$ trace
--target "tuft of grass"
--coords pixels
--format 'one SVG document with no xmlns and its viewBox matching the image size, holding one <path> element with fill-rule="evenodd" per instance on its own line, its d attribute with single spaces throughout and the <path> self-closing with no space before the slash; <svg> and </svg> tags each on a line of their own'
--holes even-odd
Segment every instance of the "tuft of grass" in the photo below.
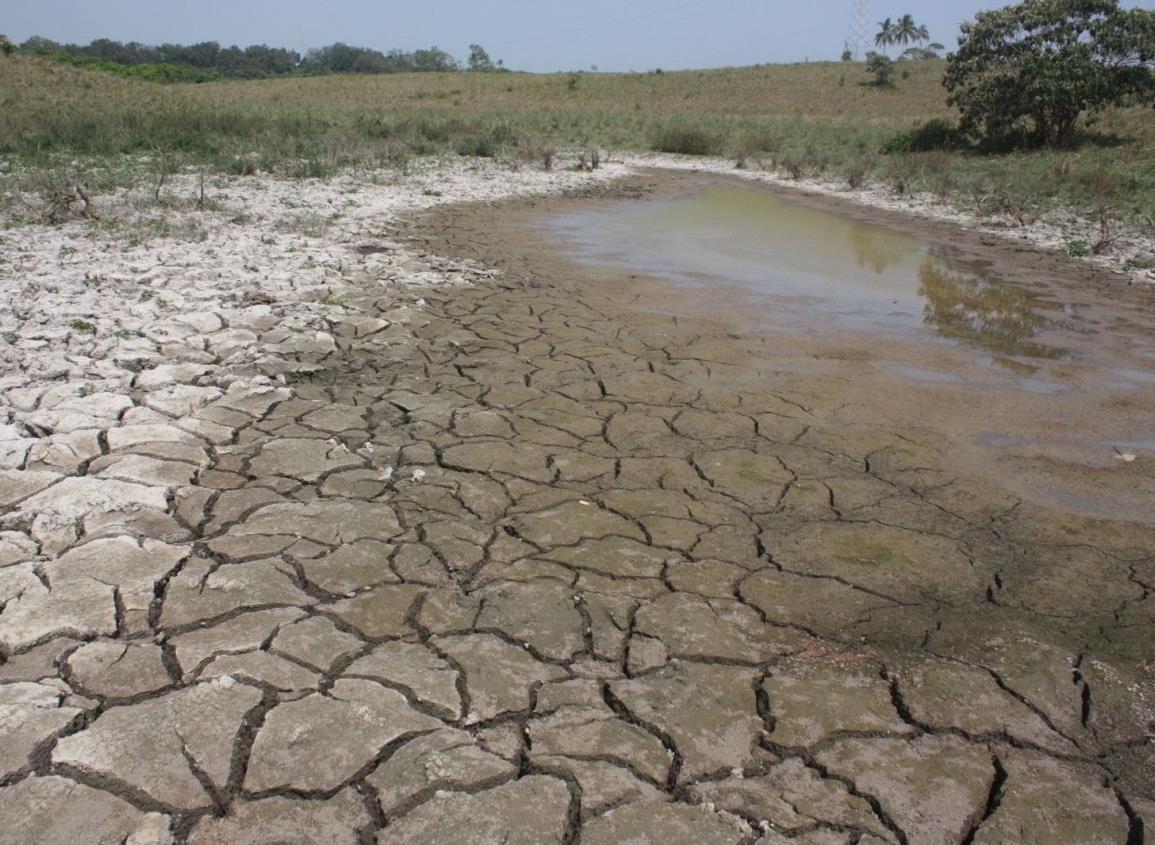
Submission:
<svg viewBox="0 0 1155 845">
<path fill-rule="evenodd" d="M 864 187 L 873 169 L 874 165 L 872 161 L 866 158 L 862 158 L 851 161 L 846 171 L 846 179 L 848 187 L 853 190 L 857 190 Z"/>
<path fill-rule="evenodd" d="M 74 319 L 69 324 L 71 329 L 81 334 L 94 335 L 97 333 L 97 328 L 93 323 L 80 319 Z"/>
<path fill-rule="evenodd" d="M 323 237 L 339 215 L 335 214 L 327 216 L 314 212 L 302 212 L 282 218 L 276 222 L 276 226 L 280 231 L 317 238 Z M 262 242 L 268 245 L 275 244 L 275 239 L 271 236 L 267 235 L 262 237 Z"/>
<path fill-rule="evenodd" d="M 699 156 L 712 156 L 721 155 L 725 149 L 722 136 L 717 132 L 703 126 L 674 124 L 661 127 L 655 134 L 652 143 L 652 149 L 666 153 Z"/>
</svg>

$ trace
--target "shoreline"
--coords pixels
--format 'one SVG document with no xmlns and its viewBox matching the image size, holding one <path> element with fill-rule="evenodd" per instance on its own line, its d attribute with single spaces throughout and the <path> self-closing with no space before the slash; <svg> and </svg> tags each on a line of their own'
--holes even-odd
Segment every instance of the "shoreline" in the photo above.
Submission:
<svg viewBox="0 0 1155 845">
<path fill-rule="evenodd" d="M 635 167 L 663 170 L 711 173 L 774 186 L 790 193 L 827 198 L 849 210 L 888 214 L 895 226 L 933 222 L 961 228 L 971 233 L 991 236 L 1077 263 L 1081 262 L 1127 280 L 1127 284 L 1155 284 L 1155 268 L 1128 270 L 1118 250 L 1155 253 L 1155 237 L 1141 235 L 1133 231 L 1121 233 L 1115 240 L 1116 254 L 1093 255 L 1077 258 L 1063 254 L 1062 248 L 1073 239 L 1093 239 L 1096 223 L 1068 212 L 1057 212 L 1024 226 L 1006 224 L 996 225 L 993 220 L 958 211 L 926 194 L 900 197 L 878 185 L 853 190 L 841 182 L 819 179 L 791 179 L 776 171 L 736 167 L 732 161 L 725 159 L 646 154 L 624 154 L 614 160 Z"/>
</svg>

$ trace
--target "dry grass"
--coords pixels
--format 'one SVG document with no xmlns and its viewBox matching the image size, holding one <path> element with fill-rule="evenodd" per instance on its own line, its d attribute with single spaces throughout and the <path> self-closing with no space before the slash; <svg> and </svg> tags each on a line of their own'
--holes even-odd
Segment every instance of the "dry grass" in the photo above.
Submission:
<svg viewBox="0 0 1155 845">
<path fill-rule="evenodd" d="M 1117 110 L 1104 115 L 1095 129 L 1103 138 L 1074 150 L 983 157 L 960 153 L 927 153 L 902 158 L 878 154 L 888 138 L 929 118 L 952 118 L 940 81 L 944 64 L 938 61 L 906 62 L 895 89 L 868 87 L 862 64 L 825 63 L 644 74 L 421 74 L 309 77 L 162 86 L 15 56 L 0 59 L 0 155 L 17 167 L 60 167 L 63 160 L 99 161 L 105 170 L 123 154 L 168 155 L 176 164 L 203 163 L 228 172 L 276 171 L 300 177 L 323 176 L 345 166 L 404 166 L 409 156 L 444 152 L 514 158 L 519 150 L 556 148 L 654 149 L 727 155 L 809 175 L 818 174 L 860 183 L 893 181 L 898 191 L 930 190 L 942 199 L 966 205 L 982 202 L 1020 207 L 1062 204 L 1098 212 L 1101 203 L 1086 190 L 1086 173 L 1102 173 L 1118 187 L 1113 196 L 1116 216 L 1148 222 L 1155 216 L 1155 123 L 1149 110 Z"/>
</svg>

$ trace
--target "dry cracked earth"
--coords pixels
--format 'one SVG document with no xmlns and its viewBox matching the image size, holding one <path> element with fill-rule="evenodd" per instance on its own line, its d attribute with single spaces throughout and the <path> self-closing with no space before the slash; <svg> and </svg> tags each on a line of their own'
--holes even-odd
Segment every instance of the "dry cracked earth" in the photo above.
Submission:
<svg viewBox="0 0 1155 845">
<path fill-rule="evenodd" d="M 837 396 L 773 369 L 773 340 L 624 307 L 612 288 L 526 282 L 508 267 L 501 277 L 421 291 L 422 305 L 406 323 L 382 318 L 397 306 L 367 279 L 322 331 L 287 331 L 269 314 L 233 326 L 208 316 L 186 359 L 143 369 L 130 396 L 28 394 L 20 460 L 0 482 L 0 843 L 380 843 L 881 845 L 885 843 L 1140 843 L 1155 818 L 1151 673 L 1155 533 L 1150 527 L 1050 511 L 958 471 L 949 442 L 913 425 L 859 425 Z M 204 365 L 222 360 L 236 331 L 257 335 L 266 354 L 246 376 L 269 376 L 269 384 L 219 381 Z M 422 223 L 429 245 L 479 237 L 487 225 L 482 209 L 470 230 L 465 217 Z"/>
</svg>

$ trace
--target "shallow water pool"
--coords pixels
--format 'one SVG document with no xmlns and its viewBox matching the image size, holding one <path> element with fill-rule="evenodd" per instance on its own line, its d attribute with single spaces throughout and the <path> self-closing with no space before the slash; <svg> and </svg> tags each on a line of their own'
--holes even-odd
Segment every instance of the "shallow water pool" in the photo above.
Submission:
<svg viewBox="0 0 1155 845">
<path fill-rule="evenodd" d="M 732 284 L 766 298 L 764 320 L 770 325 L 809 328 L 829 323 L 852 330 L 933 331 L 936 335 L 1004 354 L 1047 358 L 1060 357 L 1063 350 L 1039 341 L 1037 335 L 1051 323 L 1048 303 L 1024 288 L 1002 283 L 980 265 L 954 260 L 928 243 L 881 226 L 794 203 L 765 190 L 712 184 L 672 198 L 623 201 L 603 208 L 552 215 L 543 224 L 563 237 L 583 261 L 670 278 L 682 285 Z"/>
</svg>

